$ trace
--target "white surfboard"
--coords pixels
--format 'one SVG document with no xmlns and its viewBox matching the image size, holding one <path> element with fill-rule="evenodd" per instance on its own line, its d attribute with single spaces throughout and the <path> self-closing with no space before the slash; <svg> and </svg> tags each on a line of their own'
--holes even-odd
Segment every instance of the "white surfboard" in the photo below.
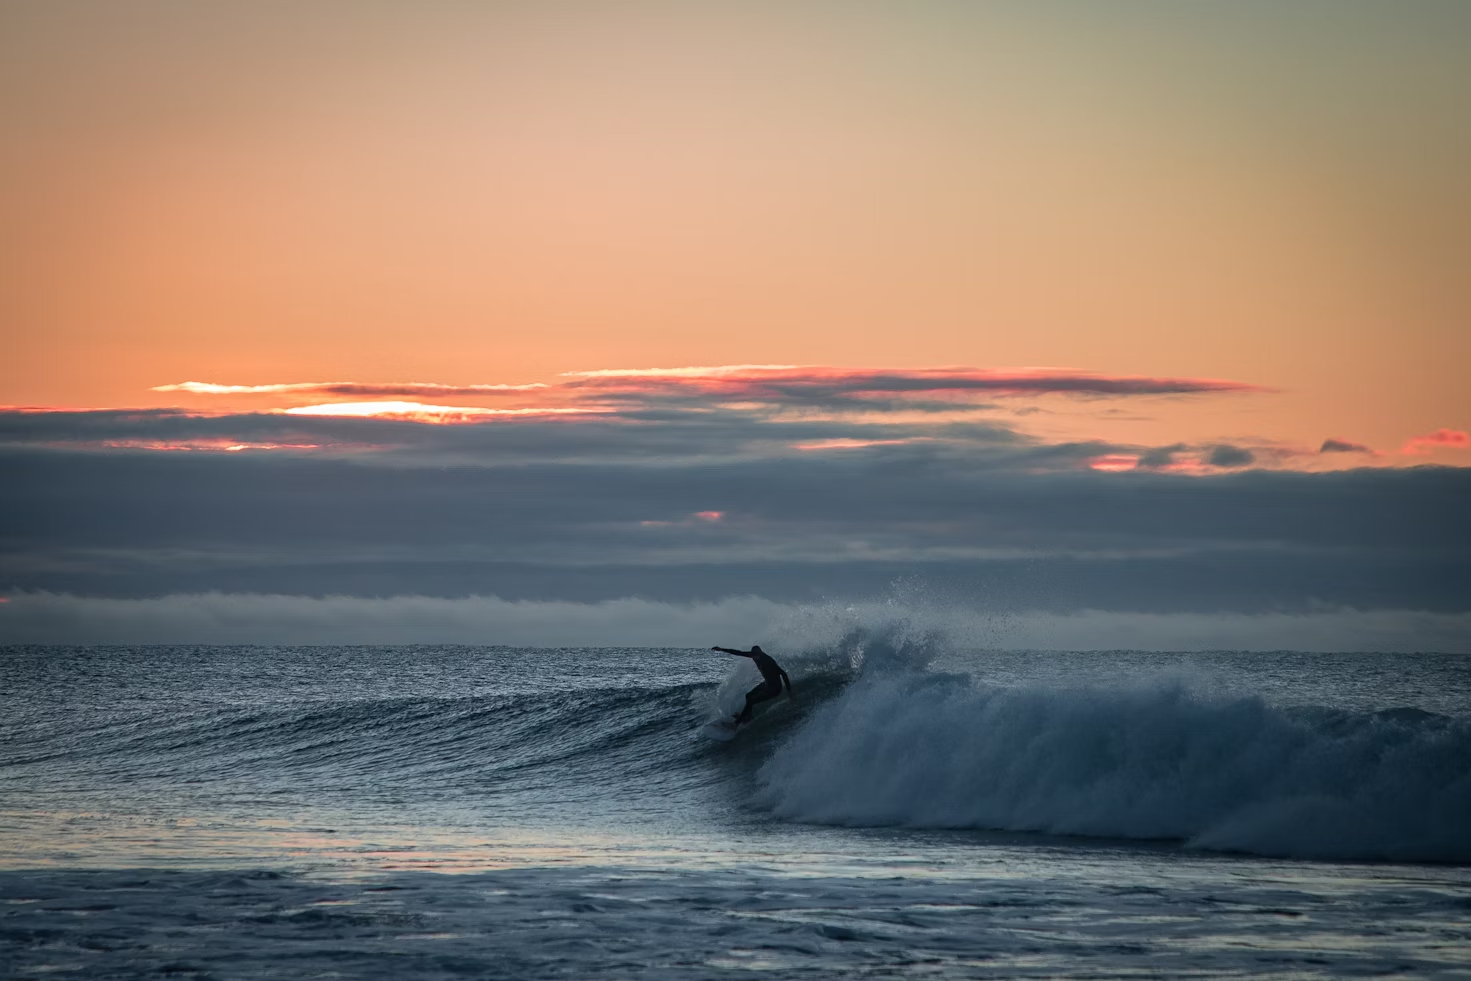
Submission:
<svg viewBox="0 0 1471 981">
<path fill-rule="evenodd" d="M 717 720 L 708 723 L 699 730 L 700 734 L 704 737 L 715 741 L 728 742 L 735 738 L 738 730 L 734 723 L 727 720 Z"/>
</svg>

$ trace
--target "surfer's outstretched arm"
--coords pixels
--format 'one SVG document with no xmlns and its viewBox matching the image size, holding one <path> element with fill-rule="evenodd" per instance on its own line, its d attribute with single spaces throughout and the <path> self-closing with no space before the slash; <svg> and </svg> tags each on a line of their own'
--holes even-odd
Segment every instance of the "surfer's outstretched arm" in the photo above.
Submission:
<svg viewBox="0 0 1471 981">
<path fill-rule="evenodd" d="M 749 657 L 755 652 L 751 651 L 743 651 L 714 646 L 712 650 L 739 656 Z"/>
</svg>

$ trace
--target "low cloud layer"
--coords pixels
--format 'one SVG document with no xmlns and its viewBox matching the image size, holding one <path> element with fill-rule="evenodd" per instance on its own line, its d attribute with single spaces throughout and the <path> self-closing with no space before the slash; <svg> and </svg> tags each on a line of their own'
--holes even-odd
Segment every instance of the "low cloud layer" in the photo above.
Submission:
<svg viewBox="0 0 1471 981">
<path fill-rule="evenodd" d="M 790 651 L 830 641 L 852 626 L 876 627 L 901 622 L 911 629 L 942 631 L 951 646 L 964 649 L 1162 650 L 1167 651 L 1244 650 L 1471 652 L 1471 614 L 1430 614 L 1421 612 L 1328 610 L 1302 614 L 1123 614 L 1087 610 L 1068 615 L 1021 613 L 1005 617 L 978 615 L 960 608 L 897 605 L 893 603 L 795 605 L 742 596 L 700 604 L 669 604 L 629 598 L 591 604 L 503 600 L 492 596 L 451 599 L 405 596 L 382 599 L 211 594 L 175 595 L 143 600 L 92 599 L 41 593 L 17 595 L 0 606 L 0 643 L 85 644 L 458 644 L 546 647 L 635 646 L 701 648 L 716 644 L 762 643 L 774 651 Z"/>
<path fill-rule="evenodd" d="M 992 401 L 1039 394 L 1084 399 L 1182 398 L 1250 392 L 1251 386 L 1219 380 L 1109 376 L 1066 370 L 986 371 L 968 368 L 877 370 L 795 365 L 577 372 L 550 386 L 322 383 L 167 385 L 193 395 L 289 400 L 257 412 L 191 411 L 183 408 L 0 411 L 0 595 L 15 598 L 8 615 L 42 594 L 135 604 L 184 595 L 275 596 L 397 603 L 410 625 L 437 602 L 495 595 L 499 604 L 569 603 L 567 625 L 602 603 L 661 603 L 660 611 L 725 609 L 734 595 L 774 604 L 876 598 L 897 582 L 923 581 L 949 605 L 988 616 L 1051 615 L 1125 616 L 1125 632 L 1155 616 L 1172 631 L 1230 616 L 1305 615 L 1323 607 L 1449 615 L 1471 612 L 1471 469 L 1431 466 L 1306 472 L 1294 468 L 1359 449 L 1341 439 L 1299 450 L 1233 436 L 1147 447 L 1093 439 L 1042 438 Z M 1424 439 L 1454 453 L 1464 433 L 1445 429 Z M 484 394 L 488 405 L 456 405 Z"/>
<path fill-rule="evenodd" d="M 994 608 L 1107 609 L 1147 612 L 1296 610 L 1315 603 L 1453 611 L 1471 608 L 1471 471 L 1443 467 L 1306 474 L 1247 470 L 1205 478 L 1157 472 L 1098 473 L 1076 466 L 1097 448 L 1035 445 L 999 436 L 963 449 L 930 442 L 822 452 L 701 457 L 663 428 L 616 431 L 549 424 L 473 431 L 500 465 L 444 466 L 419 456 L 17 451 L 0 455 L 8 479 L 0 487 L 0 591 L 40 589 L 117 597 L 212 589 L 251 592 L 465 595 L 474 592 L 538 599 L 714 599 L 740 591 L 780 600 L 871 595 L 894 578 L 924 574 Z"/>
</svg>

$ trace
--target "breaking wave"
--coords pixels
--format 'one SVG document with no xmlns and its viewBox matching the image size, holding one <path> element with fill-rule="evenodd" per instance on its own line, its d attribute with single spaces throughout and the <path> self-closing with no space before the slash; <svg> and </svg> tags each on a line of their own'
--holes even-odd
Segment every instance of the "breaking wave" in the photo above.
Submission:
<svg viewBox="0 0 1471 981">
<path fill-rule="evenodd" d="M 1304 858 L 1471 862 L 1471 718 L 1403 708 L 1377 711 L 1283 705 L 1190 680 L 1046 678 L 1047 659 L 1003 670 L 994 656 L 961 657 L 965 673 L 945 673 L 954 651 L 943 634 L 881 611 L 849 609 L 771 625 L 772 646 L 794 679 L 795 697 L 770 703 L 733 744 L 710 744 L 694 735 L 704 720 L 735 711 L 756 676 L 749 662 L 735 658 L 723 682 L 708 670 L 671 680 L 656 651 L 468 652 L 403 673 L 414 685 L 343 691 L 324 680 L 318 699 L 213 699 L 218 678 L 115 705 L 110 681 L 73 703 L 15 700 L 13 726 L 0 728 L 0 797 L 41 801 L 47 794 L 151 809 L 173 799 L 182 811 L 264 800 L 417 815 L 463 814 L 470 823 L 579 812 L 589 802 L 634 813 L 725 816 L 746 803 L 755 819 L 863 827 L 975 829 L 1181 841 L 1194 848 Z M 385 648 L 341 653 L 278 652 L 273 678 L 311 662 L 324 678 L 402 666 L 416 655 Z M 534 690 L 466 695 L 465 673 L 496 676 L 501 667 L 536 681 Z M 200 675 L 249 683 L 248 665 L 270 652 L 211 653 Z M 177 660 L 145 651 L 127 662 L 130 676 L 152 671 L 143 687 L 166 685 Z M 115 657 L 82 651 L 73 674 L 90 679 Z M 56 653 L 34 660 L 43 681 Z M 614 665 L 578 681 L 587 663 Z M 1140 664 L 1125 653 L 1098 665 Z"/>
<path fill-rule="evenodd" d="M 1182 683 L 1076 689 L 1060 687 L 990 687 L 966 677 L 897 670 L 866 675 L 819 709 L 774 751 L 758 772 L 758 803 L 782 819 L 835 825 L 989 829 L 1184 841 L 1193 847 L 1284 857 L 1471 861 L 1471 722 L 1410 709 L 1366 713 L 1273 707 L 1259 698 L 1201 695 Z"/>
</svg>

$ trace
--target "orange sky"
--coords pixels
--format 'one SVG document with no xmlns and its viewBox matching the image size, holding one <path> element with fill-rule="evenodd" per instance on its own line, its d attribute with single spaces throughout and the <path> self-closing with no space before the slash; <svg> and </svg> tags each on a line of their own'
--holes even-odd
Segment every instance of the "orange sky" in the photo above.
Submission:
<svg viewBox="0 0 1471 981">
<path fill-rule="evenodd" d="M 895 4 L 859 14 L 841 5 L 358 4 L 15 3 L 0 7 L 0 216 L 1 402 L 13 405 L 280 407 L 304 403 L 150 391 L 183 380 L 246 384 L 335 380 L 464 384 L 555 382 L 560 371 L 735 364 L 815 364 L 893 368 L 1063 366 L 1109 374 L 1224 378 L 1273 389 L 1275 394 L 1158 402 L 1128 418 L 1033 419 L 1034 431 L 1145 441 L 1255 437 L 1311 446 L 1332 435 L 1390 450 L 1441 428 L 1471 429 L 1465 374 L 1471 362 L 1471 204 L 1463 175 L 1470 172 L 1471 14 L 1457 5 L 1243 4 L 1183 9 L 1139 1 L 1099 11 L 1068 5 Z"/>
</svg>

